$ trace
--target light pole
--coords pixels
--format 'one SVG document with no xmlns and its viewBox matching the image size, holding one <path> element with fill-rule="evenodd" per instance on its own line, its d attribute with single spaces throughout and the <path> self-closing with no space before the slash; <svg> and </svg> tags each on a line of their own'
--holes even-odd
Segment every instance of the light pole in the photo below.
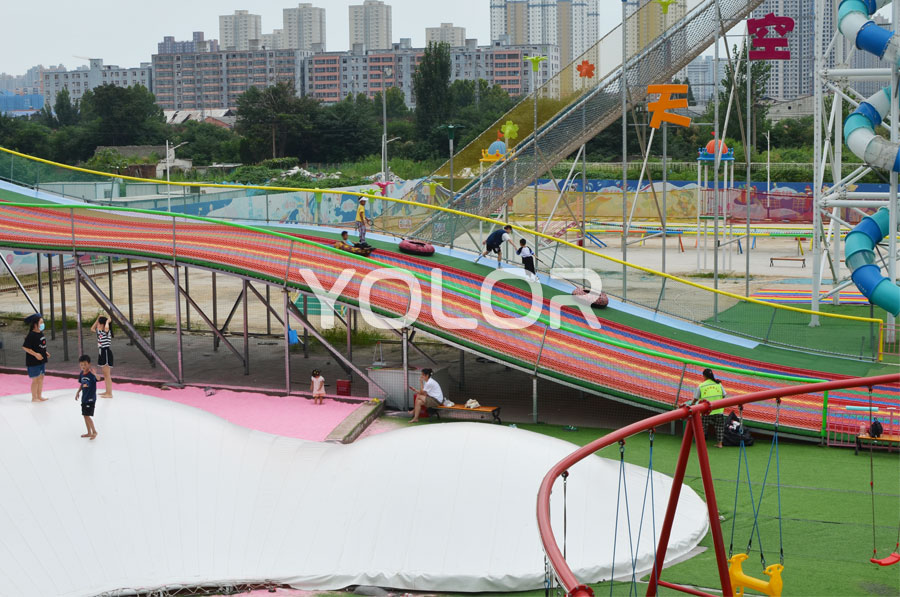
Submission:
<svg viewBox="0 0 900 597">
<path fill-rule="evenodd" d="M 464 128 L 464 125 L 454 124 L 449 124 L 440 126 L 448 131 L 449 141 L 450 163 L 450 173 L 449 184 L 451 196 L 451 201 L 454 196 L 454 179 L 453 181 L 454 173 L 453 161 L 454 153 L 454 140 L 455 130 L 462 128 Z"/>
<path fill-rule="evenodd" d="M 166 167 L 167 195 L 167 209 L 170 214 L 171 212 L 171 197 L 169 184 L 170 182 L 170 163 L 173 158 L 174 160 L 174 153 L 176 149 L 189 143 L 186 141 L 174 146 L 170 150 L 168 140 L 166 140 Z"/>
<path fill-rule="evenodd" d="M 383 67 L 381 73 L 381 85 L 383 126 L 382 145 L 382 182 L 388 182 L 387 143 L 388 145 L 387 132 L 387 112 L 386 108 L 387 100 L 386 94 L 387 90 L 385 79 L 392 75 L 392 67 Z"/>
<path fill-rule="evenodd" d="M 538 261 L 539 239 L 537 235 L 539 226 L 538 217 L 539 200 L 538 193 L 538 181 L 540 173 L 540 162 L 538 156 L 537 134 L 538 132 L 538 89 L 536 83 L 537 73 L 541 62 L 547 59 L 545 56 L 534 55 L 536 56 L 524 56 L 523 60 L 530 62 L 532 67 L 531 80 L 531 84 L 533 95 L 533 154 L 535 166 L 534 181 L 534 224 L 535 234 L 534 245 L 535 261 Z"/>
</svg>

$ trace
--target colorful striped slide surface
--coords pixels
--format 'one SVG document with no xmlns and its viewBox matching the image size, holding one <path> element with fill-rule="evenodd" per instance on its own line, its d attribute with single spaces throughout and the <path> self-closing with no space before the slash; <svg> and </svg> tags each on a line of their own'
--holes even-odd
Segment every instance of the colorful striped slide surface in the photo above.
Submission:
<svg viewBox="0 0 900 597">
<path fill-rule="evenodd" d="M 380 251 L 375 254 L 378 260 L 362 258 L 309 240 L 206 220 L 172 218 L 168 216 L 88 209 L 64 209 L 0 205 L 0 246 L 60 253 L 97 253 L 165 260 L 249 276 L 299 290 L 310 291 L 300 269 L 310 270 L 325 288 L 331 288 L 346 269 L 354 272 L 338 300 L 355 306 L 359 302 L 363 278 L 372 271 L 391 264 L 417 275 L 423 307 L 413 327 L 474 352 L 559 382 L 664 410 L 691 398 L 703 366 L 684 364 L 670 357 L 694 358 L 713 367 L 730 366 L 750 370 L 835 380 L 838 376 L 761 363 L 699 348 L 607 321 L 601 330 L 591 330 L 579 311 L 568 306 L 562 310 L 562 327 L 548 326 L 549 300 L 541 306 L 541 320 L 523 329 L 503 329 L 485 320 L 479 298 L 482 276 L 443 266 L 442 312 L 449 318 L 473 318 L 477 323 L 473 329 L 450 330 L 437 322 L 432 307 L 437 295 L 429 278 L 433 263 L 404 254 Z M 783 401 L 780 424 L 798 434 L 819 435 L 822 424 L 822 395 L 799 395 Z M 369 299 L 373 311 L 386 316 L 405 315 L 411 296 L 406 282 L 389 278 L 372 286 Z M 519 316 L 530 308 L 530 294 L 501 282 L 495 286 L 492 302 L 499 318 Z M 731 395 L 797 383 L 721 371 L 720 376 Z M 745 421 L 770 426 L 775 416 L 774 404 L 753 404 L 745 408 Z M 875 406 L 891 407 L 900 406 L 900 385 L 876 387 Z M 864 404 L 868 397 L 845 390 L 830 395 L 831 404 Z M 660 355 L 644 355 L 639 349 L 656 350 Z"/>
</svg>

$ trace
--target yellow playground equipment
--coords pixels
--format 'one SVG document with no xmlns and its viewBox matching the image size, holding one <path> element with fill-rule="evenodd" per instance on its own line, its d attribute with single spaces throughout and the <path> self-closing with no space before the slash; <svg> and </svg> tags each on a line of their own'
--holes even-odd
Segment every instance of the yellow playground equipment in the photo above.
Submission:
<svg viewBox="0 0 900 597">
<path fill-rule="evenodd" d="M 750 576 L 743 572 L 741 563 L 750 557 L 745 553 L 738 553 L 729 559 L 729 574 L 733 591 L 738 597 L 742 597 L 747 588 L 772 597 L 781 597 L 783 584 L 781 574 L 784 568 L 783 564 L 772 564 L 765 568 L 764 573 L 770 578 L 767 582 Z"/>
</svg>

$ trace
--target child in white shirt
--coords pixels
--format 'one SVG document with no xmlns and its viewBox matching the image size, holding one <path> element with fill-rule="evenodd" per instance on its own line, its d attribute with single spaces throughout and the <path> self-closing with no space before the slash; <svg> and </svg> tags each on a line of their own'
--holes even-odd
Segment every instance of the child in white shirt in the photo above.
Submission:
<svg viewBox="0 0 900 597">
<path fill-rule="evenodd" d="M 523 265 L 526 270 L 531 273 L 531 277 L 535 279 L 537 278 L 534 260 L 534 252 L 528 247 L 524 238 L 520 239 L 520 246 L 516 251 L 518 255 L 522 258 Z"/>
<path fill-rule="evenodd" d="M 312 371 L 311 378 L 311 392 L 313 396 L 314 404 L 323 404 L 325 393 L 325 379 L 317 369 Z"/>
</svg>

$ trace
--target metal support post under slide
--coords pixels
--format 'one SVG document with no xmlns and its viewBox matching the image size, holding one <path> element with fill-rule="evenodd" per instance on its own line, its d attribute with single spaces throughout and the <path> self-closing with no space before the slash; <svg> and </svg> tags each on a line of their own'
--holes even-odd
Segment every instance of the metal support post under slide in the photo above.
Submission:
<svg viewBox="0 0 900 597">
<path fill-rule="evenodd" d="M 290 350 L 289 321 L 288 305 L 290 304 L 289 294 L 286 288 L 282 288 L 283 306 L 283 320 L 282 320 L 284 332 L 284 358 L 285 380 L 285 394 L 290 396 L 291 392 Z"/>
<path fill-rule="evenodd" d="M 153 284 L 153 262 L 147 261 L 148 282 L 147 280 L 148 295 L 149 329 L 150 348 L 155 351 L 155 324 Z M 151 364 L 155 367 L 155 362 Z"/>
<path fill-rule="evenodd" d="M 223 325 L 220 329 L 220 332 L 224 334 L 228 327 L 233 317 L 237 310 L 240 305 L 244 295 L 244 289 L 242 288 L 233 305 Z M 218 347 L 218 336 L 215 339 L 215 346 Z"/>
<path fill-rule="evenodd" d="M 244 359 L 244 374 L 249 376 L 249 335 L 248 294 L 247 290 L 250 283 L 245 279 L 243 282 L 243 288 L 242 292 L 243 300 L 243 337 Z"/>
<path fill-rule="evenodd" d="M 68 342 L 67 321 L 65 299 L 65 276 L 63 259 L 63 255 L 61 253 L 58 258 L 59 262 L 59 277 L 60 291 L 61 315 L 64 361 L 69 361 Z"/>
<path fill-rule="evenodd" d="M 166 363 L 143 338 L 118 309 L 89 277 L 81 275 L 81 284 L 110 316 L 113 321 L 122 328 L 135 346 L 142 352 L 152 365 L 159 364 L 167 374 L 171 376 L 173 380 L 178 381 L 177 375 L 170 369 Z"/>
<path fill-rule="evenodd" d="M 41 309 L 34 302 L 9 264 L 5 259 L 2 259 L 3 264 L 8 272 L 14 280 L 17 286 L 31 306 L 33 313 L 41 313 Z M 40 266 L 38 265 L 38 275 L 39 293 L 40 291 Z M 38 264 L 40 263 L 40 254 L 38 254 Z"/>
<path fill-rule="evenodd" d="M 266 308 L 269 315 L 274 315 L 279 324 L 283 324 L 284 322 L 279 314 L 271 305 L 268 299 L 270 297 L 269 286 L 266 286 L 267 290 L 265 298 L 252 284 L 248 282 L 247 287 L 260 301 Z"/>
<path fill-rule="evenodd" d="M 76 266 L 74 274 L 75 274 L 75 290 L 76 312 L 76 321 L 78 353 L 79 356 L 85 354 L 84 347 L 84 341 L 82 323 L 82 305 L 80 288 L 81 268 Z M 77 265 L 78 257 L 76 253 L 74 257 Z M 110 302 L 112 302 L 112 298 L 110 298 Z"/>
<path fill-rule="evenodd" d="M 187 289 L 183 288 L 180 290 L 185 298 L 186 302 L 197 311 L 201 318 L 212 330 L 216 337 L 228 347 L 231 351 L 243 364 L 244 360 L 241 354 L 214 325 L 214 324 L 188 293 Z M 175 283 L 175 278 L 166 268 L 164 264 L 159 264 L 159 268 L 174 285 Z"/>
<path fill-rule="evenodd" d="M 415 351 L 428 360 L 433 364 L 437 364 L 437 361 L 414 343 L 413 338 L 415 334 L 414 330 L 407 340 L 410 347 L 412 347 Z M 394 333 L 402 337 L 403 336 L 402 331 L 391 328 Z"/>
<path fill-rule="evenodd" d="M 409 328 L 405 327 L 401 330 L 402 366 L 403 376 L 404 380 L 403 384 L 404 388 L 403 391 L 406 398 L 404 402 L 405 408 L 411 408 L 409 401 L 409 361 L 408 357 L 409 335 Z"/>
<path fill-rule="evenodd" d="M 52 254 L 47 254 L 48 268 L 48 281 L 49 299 L 50 315 L 49 319 L 50 323 L 50 332 L 51 340 L 55 340 L 55 321 L 54 294 L 53 271 Z"/>
<path fill-rule="evenodd" d="M 175 309 L 176 339 L 177 377 L 177 381 L 179 384 L 183 383 L 183 341 L 181 321 L 180 273 L 178 263 L 173 263 L 175 279 L 174 289 L 175 291 Z"/>
<path fill-rule="evenodd" d="M 42 278 L 41 261 L 41 257 L 40 253 L 37 253 L 36 256 L 37 272 L 36 270 L 37 278 L 38 300 L 38 312 L 43 314 L 43 293 Z"/>
<path fill-rule="evenodd" d="M 377 388 L 387 396 L 386 390 L 376 383 L 363 371 L 358 368 L 326 340 L 299 311 L 295 305 L 289 303 L 288 311 L 292 317 L 318 341 L 339 361 L 365 381 Z"/>
</svg>

